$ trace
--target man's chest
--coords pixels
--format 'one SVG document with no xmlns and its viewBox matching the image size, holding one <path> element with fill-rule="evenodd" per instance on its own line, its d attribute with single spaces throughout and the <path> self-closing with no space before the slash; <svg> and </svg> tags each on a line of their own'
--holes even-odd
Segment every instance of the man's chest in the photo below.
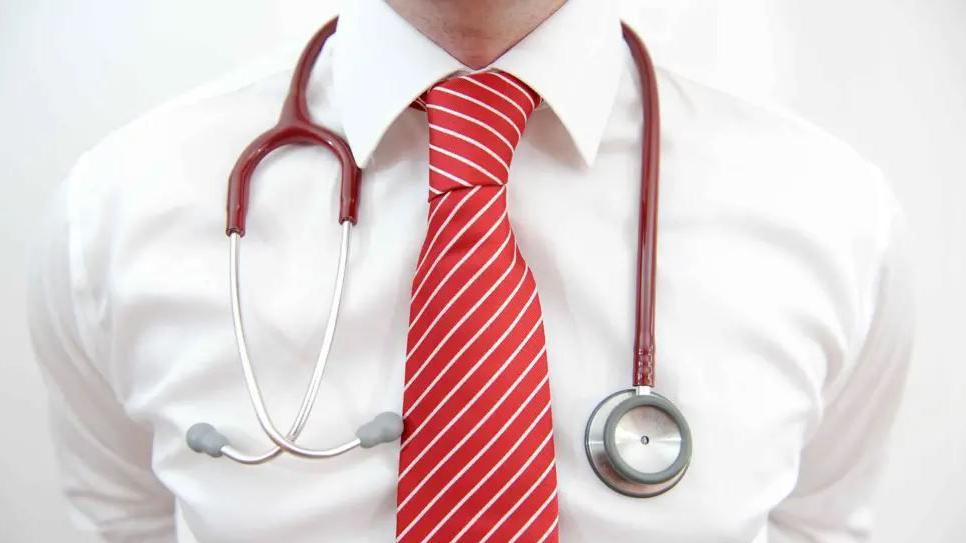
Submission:
<svg viewBox="0 0 966 543">
<path fill-rule="evenodd" d="M 669 540 L 751 540 L 762 528 L 768 512 L 794 486 L 800 450 L 817 418 L 828 363 L 843 356 L 835 261 L 779 215 L 734 206 L 715 191 L 687 191 L 684 179 L 698 175 L 710 181 L 701 168 L 670 161 L 662 203 L 657 292 L 657 388 L 679 406 L 690 422 L 694 438 L 693 462 L 682 484 L 666 495 L 646 501 L 618 496 L 597 480 L 585 458 L 583 442 L 586 419 L 602 397 L 630 385 L 636 260 L 637 211 L 636 156 L 618 151 L 602 155 L 593 171 L 576 171 L 551 158 L 523 150 L 511 173 L 510 216 L 522 254 L 534 271 L 546 326 L 563 541 L 591 541 L 601 535 L 654 534 Z M 200 420 L 214 423 L 240 447 L 253 452 L 266 448 L 245 393 L 233 336 L 228 289 L 227 241 L 222 235 L 220 191 L 190 198 L 175 191 L 164 198 L 156 212 L 173 218 L 162 232 L 115 249 L 111 303 L 113 384 L 132 415 L 155 429 L 154 469 L 179 499 L 188 526 L 201 539 L 263 540 L 266 534 L 297 540 L 317 527 L 333 534 L 392 534 L 398 445 L 390 445 L 318 462 L 283 457 L 263 467 L 247 467 L 194 454 L 183 443 L 186 429 Z M 317 355 L 335 279 L 338 242 L 334 165 L 324 157 L 302 150 L 279 156 L 255 182 L 249 228 L 241 253 L 241 297 L 254 367 L 275 424 L 285 428 L 294 416 Z M 341 442 L 375 412 L 401 409 L 410 284 L 425 229 L 425 161 L 396 159 L 419 141 L 389 146 L 366 172 L 359 225 L 354 228 L 342 314 L 317 406 L 301 442 L 319 447 Z M 132 220 L 128 233 L 146 228 Z"/>
</svg>

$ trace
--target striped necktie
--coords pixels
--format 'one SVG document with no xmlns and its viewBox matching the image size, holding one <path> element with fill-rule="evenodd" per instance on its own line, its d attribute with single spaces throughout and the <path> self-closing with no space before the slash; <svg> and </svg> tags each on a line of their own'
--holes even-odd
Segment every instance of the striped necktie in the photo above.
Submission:
<svg viewBox="0 0 966 543">
<path fill-rule="evenodd" d="M 504 72 L 491 71 L 450 78 L 432 87 L 421 99 L 430 126 L 428 228 L 413 278 L 403 400 L 404 431 L 401 446 L 397 500 L 397 541 L 406 543 L 435 542 L 499 543 L 557 541 L 556 471 L 543 319 L 534 277 L 520 252 L 508 218 L 507 184 L 513 152 L 540 97 L 520 80 Z"/>
</svg>

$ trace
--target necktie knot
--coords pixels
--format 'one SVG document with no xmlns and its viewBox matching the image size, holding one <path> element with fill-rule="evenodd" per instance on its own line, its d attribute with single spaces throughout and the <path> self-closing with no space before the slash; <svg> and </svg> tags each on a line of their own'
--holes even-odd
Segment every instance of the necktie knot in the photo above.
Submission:
<svg viewBox="0 0 966 543">
<path fill-rule="evenodd" d="M 501 186 L 506 184 L 514 151 L 522 136 L 528 119 L 540 101 L 540 97 L 522 81 L 506 72 L 493 70 L 451 77 L 434 85 L 423 96 L 430 132 L 430 199 L 451 190 L 477 186 Z"/>
</svg>

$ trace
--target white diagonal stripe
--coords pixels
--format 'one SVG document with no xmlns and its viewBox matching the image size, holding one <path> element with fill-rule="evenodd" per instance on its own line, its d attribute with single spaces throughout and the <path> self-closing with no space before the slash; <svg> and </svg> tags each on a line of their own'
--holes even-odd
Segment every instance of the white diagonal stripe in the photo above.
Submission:
<svg viewBox="0 0 966 543">
<path fill-rule="evenodd" d="M 542 446 L 535 451 L 524 465 L 520 467 L 511 479 L 497 492 L 493 496 L 465 525 L 463 529 L 451 540 L 455 542 L 467 531 L 472 527 L 475 523 L 523 474 L 536 458 L 538 454 L 546 443 L 546 440 Z M 508 511 L 487 533 L 478 543 L 482 543 L 525 501 L 544 480 L 554 467 L 554 462 L 552 460 L 544 471 Z"/>
<path fill-rule="evenodd" d="M 444 133 L 462 140 L 480 149 L 488 154 L 497 161 L 509 175 L 509 166 L 502 157 L 501 157 L 486 145 L 473 138 L 451 129 L 430 123 L 429 124 L 429 128 Z"/>
<path fill-rule="evenodd" d="M 501 366 L 463 407 L 458 413 L 451 418 L 444 428 L 440 430 L 416 457 L 410 463 L 406 470 L 411 469 L 434 444 L 445 435 L 448 430 L 459 420 L 466 411 L 470 409 L 481 396 L 501 375 L 526 345 L 543 322 L 542 318 L 537 321 L 532 329 L 513 352 Z M 406 439 L 400 446 L 404 449 L 412 440 L 440 410 L 453 395 L 488 357 L 495 348 L 491 348 L 489 352 L 467 372 L 459 382 L 451 388 L 447 394 L 426 417 L 423 421 Z M 546 350 L 545 345 L 520 374 L 512 385 L 511 390 L 516 386 L 540 358 Z M 509 391 L 505 391 L 499 402 L 490 405 L 490 412 L 509 396 Z"/>
<path fill-rule="evenodd" d="M 468 186 L 472 186 L 472 184 L 464 179 L 453 174 L 434 165 L 430 164 L 429 170 L 443 176 L 461 185 Z M 454 191 L 447 191 L 448 193 L 452 193 Z"/>
<path fill-rule="evenodd" d="M 411 303 L 413 302 L 425 283 L 427 278 L 431 275 L 442 258 L 446 255 L 449 250 L 474 223 L 491 207 L 493 203 L 503 195 L 505 188 L 501 187 L 487 203 L 469 220 L 464 225 L 453 237 L 447 245 L 439 253 L 436 258 L 427 270 L 422 274 L 422 278 L 418 286 L 413 292 L 411 299 Z M 469 194 L 463 200 L 469 200 L 480 186 L 472 188 Z M 442 227 L 433 238 L 433 243 L 435 242 Z M 430 251 L 428 249 L 424 259 L 429 255 Z M 419 275 L 419 265 L 415 274 Z"/>
<path fill-rule="evenodd" d="M 438 283 L 435 289 L 431 292 L 419 313 L 413 318 L 409 328 L 410 331 L 432 302 L 441 289 L 456 271 L 462 267 L 465 262 L 475 254 L 486 240 L 496 231 L 497 227 L 501 225 L 502 221 L 496 221 L 486 235 L 478 240 L 471 250 L 467 251 L 463 256 Z M 475 273 L 463 286 L 458 293 L 451 297 L 447 303 L 437 314 L 436 318 L 427 327 L 420 338 L 407 352 L 407 360 L 428 335 L 431 329 L 445 313 L 448 308 L 453 305 L 460 295 L 483 273 L 502 251 L 512 237 L 512 233 L 508 233 L 505 240 L 499 248 L 484 265 L 479 268 Z"/>
<path fill-rule="evenodd" d="M 457 111 L 447 107 L 433 104 L 427 104 L 427 109 L 432 109 L 444 112 L 475 124 L 485 129 L 494 135 L 504 143 L 512 154 L 514 151 L 514 147 L 507 138 L 497 130 L 488 124 L 467 114 Z"/>
<path fill-rule="evenodd" d="M 477 331 L 436 375 L 430 383 L 425 387 L 420 395 L 416 398 L 405 412 L 403 417 L 408 417 L 424 398 L 447 373 L 473 343 L 491 326 L 492 322 L 502 311 L 513 297 L 507 298 L 495 314 Z M 536 297 L 537 292 L 535 288 L 526 304 L 495 343 L 500 344 L 507 337 L 529 309 Z M 429 357 L 417 372 L 417 373 L 429 365 Z M 405 385 L 404 390 L 416 379 L 415 374 L 413 379 Z M 437 354 L 439 346 L 432 353 Z M 451 335 L 452 330 L 447 334 L 447 338 Z"/>
<path fill-rule="evenodd" d="M 433 222 L 443 205 L 453 192 L 452 191 L 448 191 L 439 198 L 430 199 L 430 211 L 427 220 L 428 229 L 432 229 Z M 420 253 L 417 265 L 417 269 L 424 259 L 426 254 L 429 250 L 429 247 L 424 245 Z"/>
<path fill-rule="evenodd" d="M 521 131 L 517 125 L 506 114 L 479 100 L 468 95 L 443 87 L 436 87 L 432 90 L 446 93 L 460 98 L 484 108 L 500 117 L 508 123 L 513 129 L 517 136 L 518 140 L 522 137 Z"/>
<path fill-rule="evenodd" d="M 445 456 L 439 461 L 433 467 L 419 483 L 415 485 L 398 507 L 400 511 L 436 473 L 440 469 L 456 454 L 465 443 L 470 440 L 496 410 L 499 406 L 493 406 L 461 440 L 449 450 Z M 546 374 L 543 378 L 521 403 L 513 414 L 496 433 L 477 455 L 477 457 L 487 450 L 506 430 L 541 389 L 550 377 Z M 398 481 L 401 482 L 404 475 L 410 471 L 408 470 L 399 476 Z M 518 379 L 513 386 L 522 381 Z M 545 411 L 550 406 L 549 401 Z M 508 398 L 509 393 L 503 395 Z"/>
<path fill-rule="evenodd" d="M 485 446 L 469 461 L 461 469 L 434 497 L 413 519 L 409 525 L 397 536 L 397 541 L 420 522 L 419 521 L 452 486 L 464 474 L 482 457 L 516 418 L 529 401 L 546 383 L 549 376 L 546 376 L 534 390 L 513 416 L 501 429 L 497 434 L 493 436 Z M 481 479 L 481 483 L 488 479 L 496 469 L 500 467 L 519 447 L 530 435 L 533 429 L 549 410 L 550 404 L 548 403 L 523 432 L 514 444 L 494 466 L 486 476 Z M 398 508 L 397 511 L 402 509 L 415 494 L 415 489 Z M 423 479 L 418 486 L 421 487 L 427 479 Z"/>
<path fill-rule="evenodd" d="M 453 191 L 447 191 L 441 198 L 435 201 L 435 207 L 431 211 L 428 217 L 427 222 L 428 225 L 431 225 L 433 220 L 440 209 L 441 209 L 442 205 L 448 198 Z"/>
<path fill-rule="evenodd" d="M 554 467 L 556 462 L 553 459 L 543 474 L 539 477 L 522 497 L 502 516 L 500 520 L 493 524 L 489 531 L 480 539 L 478 543 L 483 543 L 496 532 L 499 528 L 525 501 L 539 486 Z"/>
<path fill-rule="evenodd" d="M 473 427 L 447 453 L 429 472 L 424 479 L 423 483 L 434 475 L 452 456 L 458 452 L 461 448 L 476 432 L 500 407 L 516 389 L 545 352 L 545 346 L 538 355 L 534 357 L 524 370 L 517 377 L 511 385 L 489 409 L 485 415 L 479 419 Z M 438 439 L 438 435 L 407 467 L 399 476 L 400 481 L 424 455 Z M 452 421 L 440 432 L 441 436 L 453 425 Z M 459 414 L 460 417 L 467 409 L 463 409 Z M 479 398 L 473 398 L 473 403 Z M 505 364 L 501 371 L 505 370 Z M 418 487 L 412 491 L 418 491 Z M 531 392 L 530 397 L 535 393 Z"/>
<path fill-rule="evenodd" d="M 407 361 L 412 353 L 424 339 L 441 318 L 462 295 L 495 260 L 501 254 L 507 243 L 505 240 L 502 245 L 494 254 L 460 289 L 457 293 L 453 295 L 439 313 L 426 328 L 417 342 L 407 353 Z M 510 264 L 501 274 L 463 317 L 461 321 L 465 320 L 469 314 L 476 310 L 505 279 L 511 272 L 517 260 L 517 252 L 514 248 Z M 429 304 L 431 299 L 413 319 L 408 331 L 412 335 L 414 326 Z M 513 237 L 511 232 L 507 238 Z M 430 296 L 435 296 L 436 290 Z"/>
<path fill-rule="evenodd" d="M 503 458 L 488 471 L 486 475 L 477 482 L 472 489 L 465 493 L 461 500 L 454 506 L 450 510 L 444 518 L 438 522 L 436 526 L 421 542 L 424 543 L 430 539 L 459 509 L 462 505 L 472 497 L 505 462 L 517 447 L 515 446 L 512 450 L 505 454 Z M 533 452 L 525 463 L 524 468 L 529 466 L 546 444 L 552 437 L 552 429 L 540 444 Z"/>
<path fill-rule="evenodd" d="M 432 353 L 430 353 L 413 375 L 408 377 L 404 387 L 404 392 L 411 385 L 436 354 L 440 351 L 443 345 L 468 318 L 483 303 L 483 299 L 479 299 L 467 312 L 450 330 L 439 343 Z M 457 355 L 461 355 L 475 339 L 479 337 L 487 326 L 489 326 L 502 311 L 523 285 L 528 275 L 525 270 L 519 281 L 511 293 L 504 301 L 494 314 L 472 338 L 468 341 Z M 406 360 L 408 365 L 409 359 Z"/>
<path fill-rule="evenodd" d="M 513 352 L 501 366 L 463 407 L 457 414 L 453 416 L 444 428 L 440 430 L 437 434 L 424 449 L 411 463 L 407 471 L 440 439 L 445 435 L 446 431 L 458 421 L 461 417 L 502 374 L 519 353 L 526 345 L 543 321 L 542 316 Z M 427 424 L 456 391 L 492 352 L 495 348 L 491 348 L 485 356 L 458 382 L 426 417 L 420 425 L 416 427 L 401 445 L 404 449 L 411 441 Z M 544 346 L 519 375 L 508 391 L 504 392 L 499 401 L 490 406 L 491 411 L 504 401 L 510 392 L 529 371 L 545 352 L 547 348 Z"/>
<path fill-rule="evenodd" d="M 543 535 L 537 543 L 542 543 L 546 540 L 556 527 L 560 518 L 555 517 L 553 521 L 550 526 Z"/>
<path fill-rule="evenodd" d="M 418 274 L 427 256 L 432 252 L 431 250 L 439 237 L 456 214 L 463 206 L 466 202 L 470 200 L 473 196 L 481 187 L 475 187 L 463 198 L 454 206 L 442 224 L 438 227 L 425 252 L 417 264 L 415 274 Z"/>
<path fill-rule="evenodd" d="M 440 314 L 445 313 L 454 302 L 464 293 L 467 288 L 473 284 L 476 280 L 494 261 L 502 252 L 512 235 L 512 231 L 509 231 L 506 239 L 494 254 L 460 289 L 440 311 Z M 411 331 L 437 293 L 439 287 L 436 288 L 423 307 L 412 320 L 407 331 Z M 514 250 L 511 263 L 506 272 L 497 279 L 494 283 L 500 283 L 513 267 L 517 257 L 517 253 L 515 249 Z M 438 321 L 439 315 L 429 326 L 433 326 Z"/>
<path fill-rule="evenodd" d="M 461 185 L 467 187 L 471 187 L 475 185 L 459 177 L 449 173 L 431 164 L 429 166 L 429 170 L 445 177 Z M 431 184 L 429 189 L 434 190 Z M 446 192 L 452 192 L 451 190 Z"/>
<path fill-rule="evenodd" d="M 521 92 L 526 98 L 530 103 L 533 109 L 536 109 L 537 104 L 533 99 L 529 92 L 528 92 L 515 82 L 511 79 L 498 72 L 492 71 L 488 72 L 495 76 L 499 78 L 508 84 L 512 86 Z"/>
<path fill-rule="evenodd" d="M 489 86 L 468 76 L 463 76 L 459 78 L 468 81 L 502 98 L 509 103 L 521 113 L 524 124 L 527 120 L 527 112 L 512 99 L 500 91 Z"/>
<path fill-rule="evenodd" d="M 488 170 L 474 161 L 454 152 L 430 143 L 429 148 L 434 151 L 441 153 L 467 165 L 485 175 L 495 182 L 499 185 L 504 185 L 505 181 L 493 174 Z"/>
<path fill-rule="evenodd" d="M 547 507 L 556 495 L 556 488 L 547 499 L 535 513 L 531 517 L 507 543 L 512 543 L 519 539 L 522 535 Z"/>
</svg>

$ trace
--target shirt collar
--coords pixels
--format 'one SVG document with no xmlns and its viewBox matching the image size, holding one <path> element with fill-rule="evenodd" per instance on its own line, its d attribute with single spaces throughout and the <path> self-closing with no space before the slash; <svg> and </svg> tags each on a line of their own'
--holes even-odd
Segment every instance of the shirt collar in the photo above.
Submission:
<svg viewBox="0 0 966 543">
<path fill-rule="evenodd" d="M 412 27 L 382 0 L 355 0 L 346 4 L 340 16 L 333 55 L 333 93 L 340 110 L 345 135 L 358 164 L 365 165 L 389 126 L 410 103 L 432 84 L 455 72 L 471 70 Z M 592 164 L 614 103 L 624 63 L 619 16 L 612 0 L 568 0 L 559 10 L 489 66 L 510 72 L 531 86 L 558 117 L 585 163 Z"/>
</svg>

